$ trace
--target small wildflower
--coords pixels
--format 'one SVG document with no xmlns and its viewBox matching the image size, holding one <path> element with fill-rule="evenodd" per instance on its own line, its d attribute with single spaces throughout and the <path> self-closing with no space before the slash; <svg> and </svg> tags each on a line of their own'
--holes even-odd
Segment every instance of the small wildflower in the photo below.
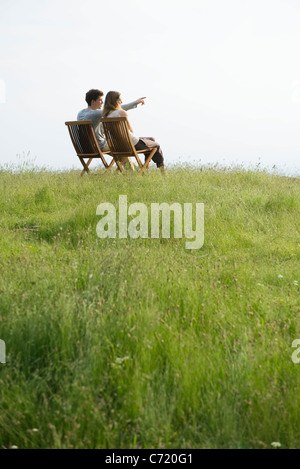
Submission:
<svg viewBox="0 0 300 469">
<path fill-rule="evenodd" d="M 283 278 L 283 275 L 279 274 L 278 277 L 279 278 Z"/>
<path fill-rule="evenodd" d="M 129 356 L 124 356 L 126 357 L 117 357 L 115 361 L 115 363 L 120 364 L 124 362 L 130 358 Z"/>
<path fill-rule="evenodd" d="M 13 445 L 9 448 L 12 449 L 18 449 L 18 446 L 14 445 Z"/>
<path fill-rule="evenodd" d="M 280 298 L 280 302 L 283 302 L 285 300 L 281 299 Z"/>
<path fill-rule="evenodd" d="M 32 246 L 30 244 L 29 248 L 32 249 Z"/>
<path fill-rule="evenodd" d="M 40 430 L 38 428 L 34 428 L 33 427 L 32 432 L 37 432 Z"/>
<path fill-rule="evenodd" d="M 281 447 L 281 443 L 279 442 L 272 442 L 271 445 L 273 448 L 280 448 Z"/>
<path fill-rule="evenodd" d="M 294 285 L 298 286 L 298 282 L 299 281 L 295 280 L 293 282 Z"/>
</svg>

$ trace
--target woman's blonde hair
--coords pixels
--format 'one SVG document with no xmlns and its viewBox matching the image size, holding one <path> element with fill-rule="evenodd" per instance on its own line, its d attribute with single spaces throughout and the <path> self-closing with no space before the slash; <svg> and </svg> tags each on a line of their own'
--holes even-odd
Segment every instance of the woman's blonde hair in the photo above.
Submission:
<svg viewBox="0 0 300 469">
<path fill-rule="evenodd" d="M 115 110 L 118 106 L 118 101 L 121 95 L 119 92 L 115 91 L 109 91 L 106 96 L 103 109 L 102 116 L 103 118 L 107 117 L 109 113 Z"/>
</svg>

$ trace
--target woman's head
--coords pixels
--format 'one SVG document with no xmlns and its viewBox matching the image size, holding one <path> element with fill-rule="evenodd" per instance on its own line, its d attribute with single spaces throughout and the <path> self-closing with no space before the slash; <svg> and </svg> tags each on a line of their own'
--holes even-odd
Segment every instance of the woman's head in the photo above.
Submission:
<svg viewBox="0 0 300 469">
<path fill-rule="evenodd" d="M 102 116 L 105 117 L 111 112 L 119 108 L 122 102 L 120 97 L 121 95 L 119 92 L 115 91 L 109 91 L 106 96 L 105 100 L 104 105 Z"/>
</svg>

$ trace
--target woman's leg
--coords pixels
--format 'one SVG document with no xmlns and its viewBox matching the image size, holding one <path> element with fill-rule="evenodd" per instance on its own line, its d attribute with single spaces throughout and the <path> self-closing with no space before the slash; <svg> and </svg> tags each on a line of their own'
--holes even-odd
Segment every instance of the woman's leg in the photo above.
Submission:
<svg viewBox="0 0 300 469">
<path fill-rule="evenodd" d="M 159 144 L 156 142 L 154 138 L 150 137 L 141 137 L 135 146 L 136 150 L 144 150 L 142 149 L 157 147 L 157 149 L 155 153 L 152 158 L 158 168 L 163 167 L 164 167 L 164 159 L 162 151 Z M 145 154 L 145 158 L 147 158 L 148 154 Z"/>
</svg>

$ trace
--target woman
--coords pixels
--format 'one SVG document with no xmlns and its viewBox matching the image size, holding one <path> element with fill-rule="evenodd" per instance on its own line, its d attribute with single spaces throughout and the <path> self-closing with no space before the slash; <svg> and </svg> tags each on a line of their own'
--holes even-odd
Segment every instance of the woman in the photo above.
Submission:
<svg viewBox="0 0 300 469">
<path fill-rule="evenodd" d="M 128 115 L 126 111 L 121 108 L 122 102 L 120 93 L 116 91 L 109 91 L 106 96 L 103 110 L 102 115 L 103 118 L 125 117 L 127 118 L 129 133 L 136 150 L 144 150 L 142 149 L 157 147 L 157 150 L 152 158 L 152 159 L 160 169 L 164 172 L 165 170 L 163 154 L 158 143 L 156 142 L 154 138 L 149 137 L 145 138 L 144 137 L 140 138 L 134 135 L 133 130 L 128 120 Z M 149 155 L 146 154 L 145 157 Z"/>
</svg>

